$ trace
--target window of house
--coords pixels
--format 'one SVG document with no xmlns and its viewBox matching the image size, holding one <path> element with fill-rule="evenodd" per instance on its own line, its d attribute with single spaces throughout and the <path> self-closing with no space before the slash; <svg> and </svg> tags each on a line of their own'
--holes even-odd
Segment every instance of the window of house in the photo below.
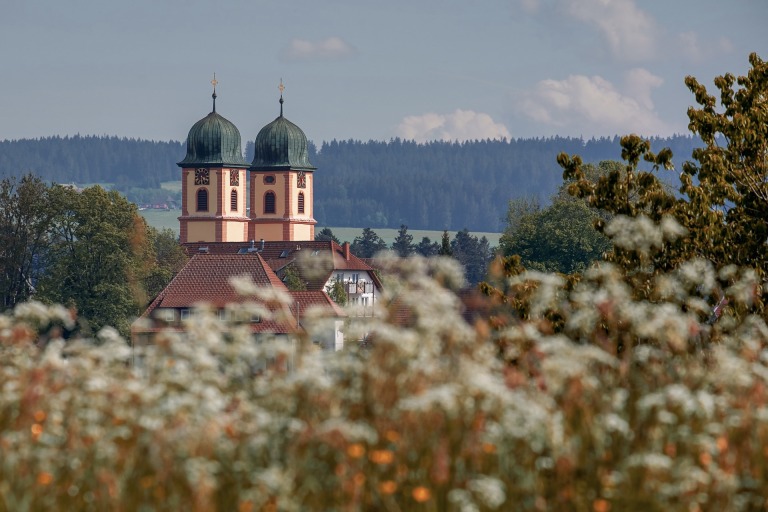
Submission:
<svg viewBox="0 0 768 512">
<path fill-rule="evenodd" d="M 299 193 L 298 198 L 298 213 L 300 214 L 304 214 L 305 210 L 305 202 L 304 195 L 303 193 Z"/>
<path fill-rule="evenodd" d="M 237 211 L 238 207 L 238 195 L 236 190 L 232 190 L 231 193 L 230 198 L 231 202 L 230 206 L 232 211 Z"/>
<path fill-rule="evenodd" d="M 338 273 L 336 276 L 337 281 L 339 282 L 343 282 L 344 280 L 344 274 L 342 273 Z"/>
<path fill-rule="evenodd" d="M 264 199 L 264 214 L 274 214 L 276 211 L 276 203 L 275 194 L 272 192 L 266 192 Z"/>
<path fill-rule="evenodd" d="M 181 309 L 180 316 L 181 320 L 186 320 L 190 318 L 191 316 L 191 310 L 187 308 Z"/>
<path fill-rule="evenodd" d="M 161 308 L 156 310 L 155 314 L 156 318 L 169 323 L 174 322 L 175 318 L 175 310 L 172 308 Z"/>
<path fill-rule="evenodd" d="M 202 188 L 197 191 L 197 211 L 208 211 L 208 193 L 207 189 Z"/>
</svg>

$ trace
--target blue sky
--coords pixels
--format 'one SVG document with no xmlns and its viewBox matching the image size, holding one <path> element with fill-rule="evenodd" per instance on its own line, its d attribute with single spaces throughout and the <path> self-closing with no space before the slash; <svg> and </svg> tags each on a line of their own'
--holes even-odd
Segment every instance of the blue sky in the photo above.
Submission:
<svg viewBox="0 0 768 512">
<path fill-rule="evenodd" d="M 687 132 L 686 108 L 694 102 L 682 79 L 691 73 L 713 89 L 713 77 L 726 72 L 745 74 L 750 51 L 768 59 L 768 0 L 387 0 L 268 0 L 135 0 L 118 2 L 110 0 L 0 0 L 0 60 L 4 70 L 0 98 L 0 140 L 77 134 L 113 135 L 156 140 L 184 140 L 191 125 L 210 111 L 212 73 L 219 79 L 217 111 L 237 125 L 244 139 L 254 139 L 259 129 L 278 115 L 279 81 L 285 82 L 285 115 L 317 143 L 334 139 L 388 140 L 397 136 L 418 141 L 568 135 L 589 137 L 633 132 L 651 136 Z"/>
</svg>

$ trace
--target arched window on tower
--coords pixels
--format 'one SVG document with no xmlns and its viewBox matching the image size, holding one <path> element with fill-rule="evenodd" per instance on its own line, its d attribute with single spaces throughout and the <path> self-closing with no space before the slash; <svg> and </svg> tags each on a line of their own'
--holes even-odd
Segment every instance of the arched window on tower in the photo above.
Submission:
<svg viewBox="0 0 768 512">
<path fill-rule="evenodd" d="M 298 213 L 300 214 L 304 214 L 305 212 L 305 200 L 304 195 L 301 191 L 298 196 Z"/>
<path fill-rule="evenodd" d="M 234 213 L 238 210 L 238 195 L 236 190 L 232 190 L 230 199 L 231 201 L 231 209 Z"/>
<path fill-rule="evenodd" d="M 197 191 L 197 211 L 208 211 L 208 193 L 207 189 L 202 188 Z"/>
<path fill-rule="evenodd" d="M 276 211 L 276 201 L 274 192 L 267 192 L 264 197 L 264 214 L 274 214 Z"/>
</svg>

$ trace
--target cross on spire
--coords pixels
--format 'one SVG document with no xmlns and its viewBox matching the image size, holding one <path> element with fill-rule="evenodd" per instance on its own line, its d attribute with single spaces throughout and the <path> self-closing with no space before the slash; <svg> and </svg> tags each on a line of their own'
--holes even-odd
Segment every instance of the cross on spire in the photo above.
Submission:
<svg viewBox="0 0 768 512">
<path fill-rule="evenodd" d="M 212 96 L 213 100 L 213 112 L 217 111 L 216 110 L 215 104 L 217 96 L 216 93 L 216 86 L 218 83 L 215 72 L 213 74 L 213 78 L 211 81 L 211 83 L 213 87 L 213 92 Z"/>
<path fill-rule="evenodd" d="M 280 101 L 279 99 L 280 107 L 280 117 L 284 116 L 283 115 L 283 105 L 284 101 L 282 95 L 285 88 L 283 84 L 282 78 L 280 78 L 280 83 L 278 87 L 278 88 L 280 92 Z"/>
</svg>

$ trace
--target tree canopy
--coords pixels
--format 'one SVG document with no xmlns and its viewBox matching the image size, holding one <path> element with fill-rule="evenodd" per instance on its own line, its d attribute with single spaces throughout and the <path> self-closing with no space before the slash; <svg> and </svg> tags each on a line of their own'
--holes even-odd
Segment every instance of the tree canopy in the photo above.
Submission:
<svg viewBox="0 0 768 512">
<path fill-rule="evenodd" d="M 13 177 L 0 181 L 0 232 L 4 248 L 0 262 L 4 308 L 10 308 L 19 302 L 33 298 L 46 302 L 64 304 L 77 314 L 81 327 L 95 331 L 105 326 L 115 327 L 125 336 L 129 331 L 130 323 L 152 297 L 162 289 L 187 260 L 171 230 L 160 232 L 146 225 L 136 206 L 114 191 L 109 192 L 97 186 L 80 190 L 58 185 L 46 185 L 39 177 L 28 175 L 17 182 Z"/>
<path fill-rule="evenodd" d="M 361 258 L 372 258 L 378 253 L 387 249 L 386 243 L 372 228 L 364 228 L 361 235 L 355 238 L 352 243 L 350 249 L 352 253 Z"/>
<path fill-rule="evenodd" d="M 525 267 L 535 270 L 568 274 L 584 271 L 591 263 L 602 258 L 603 254 L 611 247 L 607 237 L 595 229 L 594 224 L 599 221 L 604 221 L 609 217 L 606 213 L 590 206 L 584 199 L 571 197 L 568 193 L 570 183 L 566 182 L 562 185 L 549 206 L 542 208 L 536 200 L 521 199 L 510 201 L 507 217 L 507 226 L 500 240 L 500 254 L 504 256 L 519 255 Z M 584 169 L 585 179 L 594 181 L 616 169 L 621 170 L 621 164 L 617 162 L 602 162 L 597 165 L 585 164 Z"/>
</svg>

